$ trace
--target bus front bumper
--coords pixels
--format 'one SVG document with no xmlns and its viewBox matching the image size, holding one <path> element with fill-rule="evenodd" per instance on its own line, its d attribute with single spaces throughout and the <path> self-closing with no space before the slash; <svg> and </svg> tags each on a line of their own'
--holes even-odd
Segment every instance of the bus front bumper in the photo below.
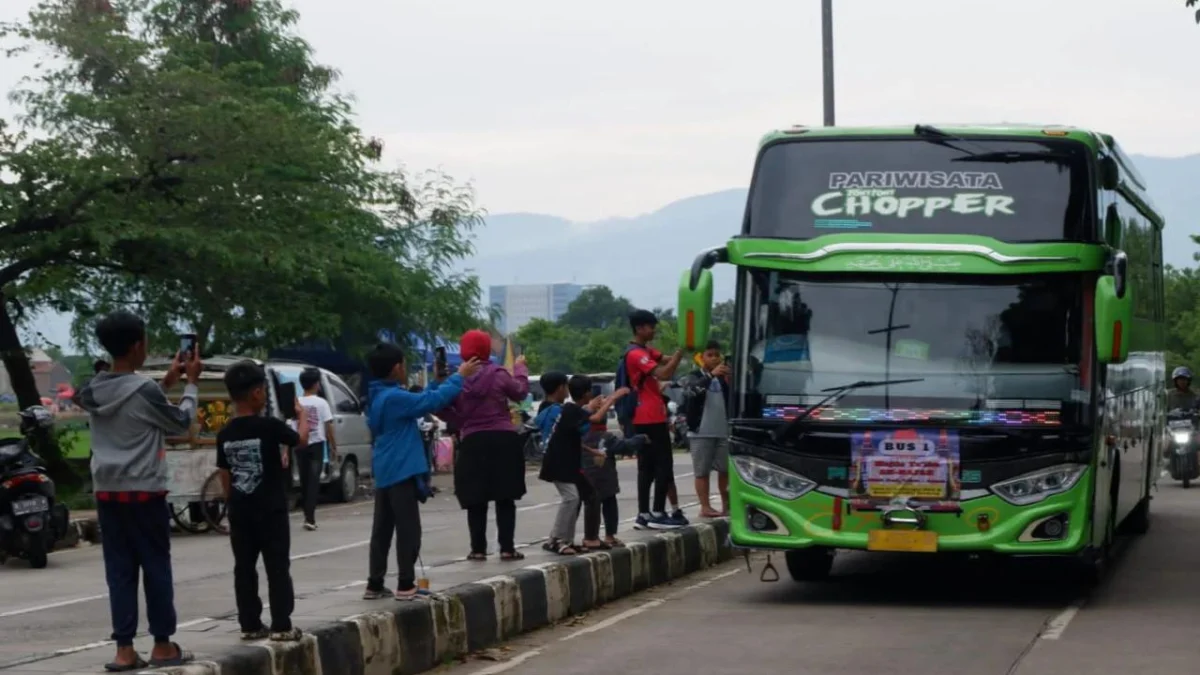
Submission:
<svg viewBox="0 0 1200 675">
<path fill-rule="evenodd" d="M 1076 554 L 1084 550 L 1092 541 L 1090 473 L 1088 469 L 1070 490 L 1029 505 L 1015 506 L 994 495 L 962 500 L 960 513 L 929 513 L 921 530 L 936 534 L 936 551 L 975 554 L 996 554 L 1020 556 L 1052 556 Z M 871 531 L 903 528 L 885 528 L 879 511 L 860 511 L 847 509 L 847 500 L 815 490 L 793 500 L 781 499 L 745 482 L 734 469 L 729 475 L 731 500 L 730 537 L 732 545 L 739 548 L 774 550 L 792 550 L 816 547 L 857 550 L 902 550 L 878 547 L 878 535 L 872 538 Z M 841 504 L 841 519 L 834 517 L 835 504 Z M 1059 526 L 1046 526 L 1049 520 L 1059 521 Z"/>
</svg>

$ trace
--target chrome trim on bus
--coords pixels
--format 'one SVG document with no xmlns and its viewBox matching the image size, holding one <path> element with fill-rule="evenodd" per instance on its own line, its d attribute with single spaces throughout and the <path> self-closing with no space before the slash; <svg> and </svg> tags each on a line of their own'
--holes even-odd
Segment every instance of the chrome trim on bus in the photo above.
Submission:
<svg viewBox="0 0 1200 675">
<path fill-rule="evenodd" d="M 745 254 L 745 258 L 777 258 L 806 261 L 814 261 L 841 253 L 934 253 L 967 254 L 985 257 L 1002 264 L 1056 262 L 1079 262 L 1078 258 L 1071 256 L 1010 256 L 985 246 L 972 244 L 907 243 L 891 242 L 845 242 L 828 245 L 810 253 L 786 253 L 754 252 Z"/>
</svg>

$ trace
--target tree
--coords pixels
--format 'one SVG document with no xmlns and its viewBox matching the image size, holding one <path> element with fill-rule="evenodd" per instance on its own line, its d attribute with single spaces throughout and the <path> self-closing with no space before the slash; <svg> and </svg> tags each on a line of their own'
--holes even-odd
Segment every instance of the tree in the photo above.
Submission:
<svg viewBox="0 0 1200 675">
<path fill-rule="evenodd" d="M 544 373 L 550 371 L 569 373 L 576 371 L 575 351 L 582 341 L 576 332 L 544 319 L 534 319 L 520 328 L 514 336 L 517 343 L 521 345 L 532 373 Z"/>
<path fill-rule="evenodd" d="M 569 305 L 566 311 L 559 319 L 559 323 L 564 326 L 582 330 L 603 329 L 613 325 L 628 325 L 628 316 L 635 308 L 628 299 L 621 296 L 615 296 L 607 286 L 600 285 L 587 288 Z"/>
<path fill-rule="evenodd" d="M 290 32 L 297 16 L 272 0 L 42 0 L 23 23 L 3 26 L 3 35 L 22 49 L 43 51 L 43 70 L 12 96 L 25 110 L 24 129 L 0 123 L 0 353 L 22 406 L 38 402 L 37 390 L 17 329 L 30 309 L 45 306 L 78 313 L 77 337 L 85 337 L 94 312 L 125 304 L 147 316 L 159 347 L 174 348 L 173 332 L 188 326 L 222 349 L 241 350 L 352 333 L 371 336 L 382 326 L 430 333 L 470 325 L 479 291 L 476 279 L 450 272 L 451 263 L 470 252 L 469 230 L 479 222 L 469 192 L 438 176 L 413 184 L 403 174 L 374 168 L 383 148 L 352 125 L 350 103 L 330 90 L 336 73 L 311 62 L 311 48 Z"/>
<path fill-rule="evenodd" d="M 1200 2 L 1200 1 L 1196 0 L 1186 0 L 1186 7 L 1191 8 L 1196 7 Z M 1200 24 L 1200 9 L 1197 9 L 1195 13 L 1195 19 L 1198 24 Z"/>
</svg>

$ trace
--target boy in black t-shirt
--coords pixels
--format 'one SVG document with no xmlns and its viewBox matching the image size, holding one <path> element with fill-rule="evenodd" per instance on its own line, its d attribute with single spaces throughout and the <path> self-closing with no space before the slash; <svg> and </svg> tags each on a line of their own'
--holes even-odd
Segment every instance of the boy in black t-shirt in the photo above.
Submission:
<svg viewBox="0 0 1200 675">
<path fill-rule="evenodd" d="M 235 408 L 235 416 L 217 435 L 217 463 L 227 497 L 231 547 L 234 557 L 234 582 L 238 617 L 244 640 L 269 639 L 283 641 L 297 641 L 302 634 L 290 622 L 295 600 L 290 574 L 290 526 L 286 488 L 289 448 L 305 447 L 309 439 L 305 409 L 296 401 L 298 433 L 278 418 L 261 416 L 266 404 L 266 374 L 261 366 L 248 360 L 232 365 L 225 374 L 224 381 Z M 269 632 L 262 622 L 262 602 L 258 595 L 257 561 L 261 553 L 268 581 L 271 621 Z"/>
</svg>

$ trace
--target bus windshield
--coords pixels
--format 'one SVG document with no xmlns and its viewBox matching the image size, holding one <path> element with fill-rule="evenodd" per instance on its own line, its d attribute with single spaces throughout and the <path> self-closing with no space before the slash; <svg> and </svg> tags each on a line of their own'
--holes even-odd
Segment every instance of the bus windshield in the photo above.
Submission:
<svg viewBox="0 0 1200 675">
<path fill-rule="evenodd" d="M 807 140 L 778 143 L 764 149 L 752 183 L 745 234 L 755 237 L 802 239 L 843 232 L 983 235 L 1010 242 L 1094 240 L 1091 228 L 1087 148 L 1083 144 L 1059 139 L 1031 140 L 960 139 L 938 138 Z"/>
<path fill-rule="evenodd" d="M 840 400 L 837 408 L 876 411 L 863 421 L 908 421 L 892 414 L 896 410 L 925 411 L 912 419 L 967 419 L 986 424 L 989 411 L 1012 411 L 1017 424 L 1024 418 L 1052 423 L 1080 420 L 1080 364 L 1084 326 L 1082 280 L 1078 275 L 1045 275 L 1037 277 L 959 278 L 824 275 L 819 278 L 784 272 L 747 270 L 751 319 L 743 329 L 748 363 L 739 382 L 744 395 L 744 416 L 784 417 L 827 396 L 821 390 L 863 381 L 921 378 L 918 382 L 855 391 Z M 814 421 L 834 419 L 828 415 L 814 417 Z"/>
</svg>

